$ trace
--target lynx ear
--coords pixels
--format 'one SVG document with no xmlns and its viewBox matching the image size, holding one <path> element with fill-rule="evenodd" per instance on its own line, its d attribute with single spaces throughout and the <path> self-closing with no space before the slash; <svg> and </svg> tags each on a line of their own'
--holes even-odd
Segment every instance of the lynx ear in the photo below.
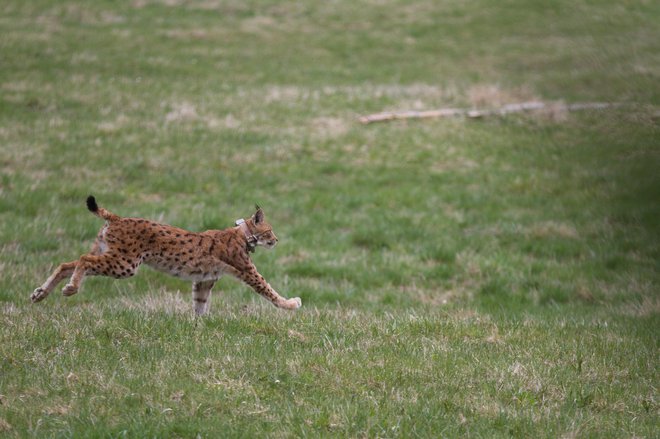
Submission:
<svg viewBox="0 0 660 439">
<path fill-rule="evenodd" d="M 257 209 L 255 214 L 254 217 L 254 222 L 255 224 L 259 224 L 264 221 L 264 214 L 262 209 L 257 205 L 255 205 L 256 210 Z"/>
</svg>

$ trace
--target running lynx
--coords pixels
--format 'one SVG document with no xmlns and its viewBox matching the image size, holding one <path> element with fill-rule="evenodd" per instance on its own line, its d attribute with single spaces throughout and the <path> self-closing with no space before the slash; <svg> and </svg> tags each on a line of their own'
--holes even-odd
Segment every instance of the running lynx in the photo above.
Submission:
<svg viewBox="0 0 660 439">
<path fill-rule="evenodd" d="M 263 210 L 257 206 L 255 214 L 247 220 L 237 220 L 236 226 L 222 230 L 210 230 L 197 233 L 139 218 L 123 218 L 98 206 L 94 197 L 87 197 L 87 206 L 90 211 L 106 221 L 100 231 L 90 252 L 71 262 L 60 264 L 42 286 L 34 290 L 31 297 L 33 303 L 43 300 L 64 278 L 71 277 L 62 291 L 65 296 L 70 296 L 78 292 L 85 275 L 101 275 L 120 279 L 134 276 L 142 262 L 155 269 L 192 282 L 193 304 L 196 315 L 205 314 L 208 310 L 211 290 L 217 280 L 224 274 L 229 274 L 243 281 L 277 307 L 294 310 L 301 306 L 300 298 L 287 299 L 279 295 L 258 272 L 250 257 L 258 245 L 269 249 L 275 246 L 278 240 L 264 216 Z"/>
</svg>

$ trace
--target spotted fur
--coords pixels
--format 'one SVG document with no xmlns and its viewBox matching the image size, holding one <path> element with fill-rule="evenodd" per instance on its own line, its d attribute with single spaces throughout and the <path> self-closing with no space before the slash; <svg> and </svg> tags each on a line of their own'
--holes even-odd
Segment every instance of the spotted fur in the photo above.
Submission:
<svg viewBox="0 0 660 439">
<path fill-rule="evenodd" d="M 301 307 L 301 300 L 297 298 L 287 299 L 279 295 L 258 272 L 249 255 L 255 246 L 274 247 L 278 240 L 264 216 L 263 210 L 259 207 L 253 216 L 240 225 L 222 230 L 210 230 L 198 233 L 140 218 L 123 218 L 98 206 L 93 196 L 87 198 L 87 206 L 90 211 L 106 221 L 97 236 L 91 251 L 77 260 L 59 265 L 42 286 L 34 290 L 31 297 L 33 303 L 43 300 L 64 278 L 71 277 L 62 291 L 66 297 L 77 293 L 85 276 L 94 275 L 108 276 L 119 279 L 131 277 L 136 274 L 141 263 L 179 278 L 192 281 L 193 303 L 196 314 L 201 315 L 207 312 L 212 288 L 217 280 L 224 274 L 229 274 L 243 281 L 276 306 L 287 309 L 295 309 Z"/>
</svg>

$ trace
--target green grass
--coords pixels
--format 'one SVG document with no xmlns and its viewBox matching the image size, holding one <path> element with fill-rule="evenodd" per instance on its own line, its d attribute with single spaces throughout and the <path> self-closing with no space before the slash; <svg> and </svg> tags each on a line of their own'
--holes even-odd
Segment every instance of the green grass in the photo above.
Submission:
<svg viewBox="0 0 660 439">
<path fill-rule="evenodd" d="M 44 437 L 655 437 L 659 423 L 660 235 L 660 156 L 658 120 L 660 56 L 660 8 L 653 2 L 429 1 L 339 2 L 201 1 L 11 1 L 0 8 L 0 437 Z M 90 192 L 103 206 L 121 215 L 146 217 L 193 230 L 226 227 L 261 204 L 281 241 L 273 252 L 258 251 L 253 258 L 262 273 L 282 295 L 303 297 L 303 308 L 293 314 L 277 310 L 232 278 L 218 282 L 208 317 L 193 319 L 189 284 L 146 269 L 127 281 L 88 278 L 79 294 L 67 299 L 55 292 L 44 302 L 31 306 L 29 296 L 59 262 L 72 260 L 88 250 L 101 223 L 83 205 Z M 359 125 L 357 116 L 377 111 L 450 107 L 489 108 L 530 99 L 626 103 L 604 111 L 510 115 L 479 120 L 450 119 Z"/>
</svg>

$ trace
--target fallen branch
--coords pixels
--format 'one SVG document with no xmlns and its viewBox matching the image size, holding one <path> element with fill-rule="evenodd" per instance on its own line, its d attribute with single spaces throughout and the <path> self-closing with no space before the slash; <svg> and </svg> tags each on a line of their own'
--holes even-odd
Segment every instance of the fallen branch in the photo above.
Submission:
<svg viewBox="0 0 660 439">
<path fill-rule="evenodd" d="M 538 101 L 526 102 L 506 105 L 498 109 L 490 110 L 474 110 L 450 108 L 425 111 L 402 111 L 378 113 L 365 116 L 361 116 L 358 120 L 364 124 L 397 120 L 452 117 L 460 116 L 471 118 L 480 118 L 490 116 L 502 116 L 507 114 L 548 109 L 556 111 L 576 111 L 594 109 L 602 109 L 620 106 L 622 104 L 614 103 L 577 103 L 573 104 L 553 103 L 549 104 Z"/>
</svg>

